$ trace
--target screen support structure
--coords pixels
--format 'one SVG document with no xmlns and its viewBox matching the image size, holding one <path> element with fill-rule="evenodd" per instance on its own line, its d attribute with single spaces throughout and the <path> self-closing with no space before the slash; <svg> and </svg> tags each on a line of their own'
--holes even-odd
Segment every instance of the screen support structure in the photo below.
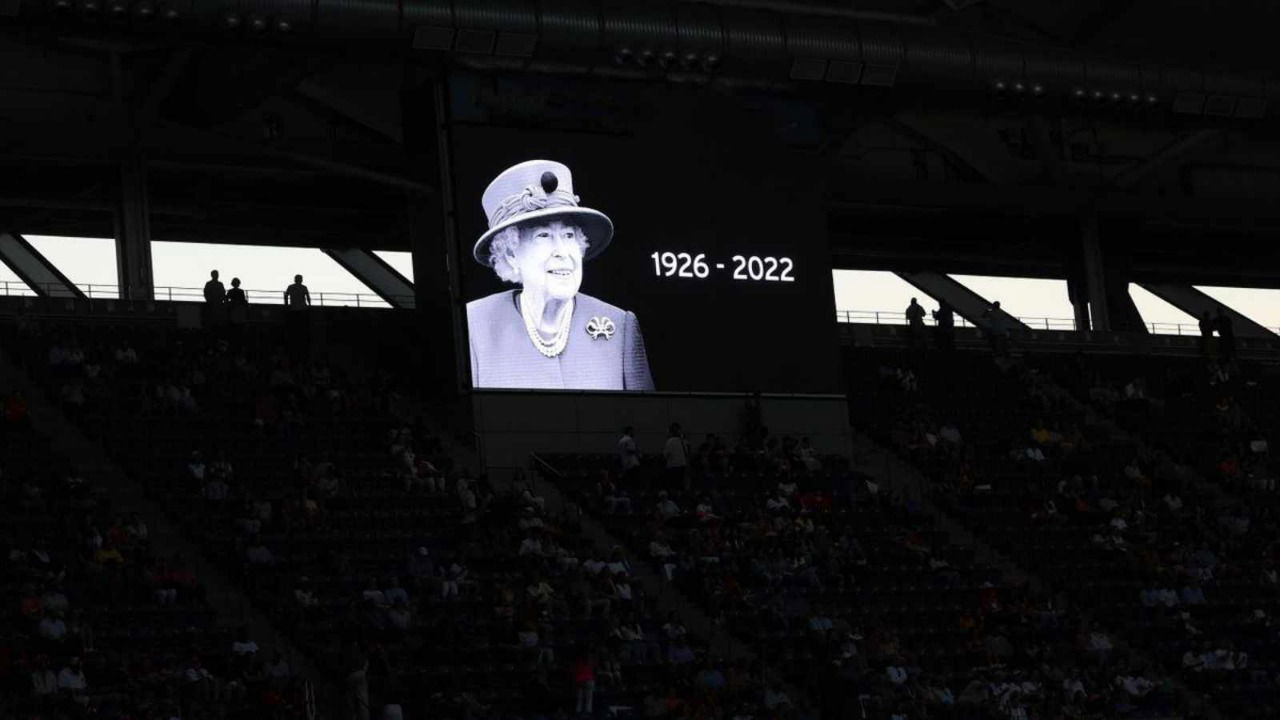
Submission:
<svg viewBox="0 0 1280 720">
<path fill-rule="evenodd" d="M 449 386 L 451 395 L 460 396 L 470 384 L 467 375 L 470 366 L 466 348 L 459 267 L 465 258 L 458 243 L 452 163 L 449 92 L 446 70 L 441 65 L 425 68 L 419 65 L 406 65 L 401 98 L 405 145 L 411 166 L 410 171 L 438 189 L 437 193 L 426 197 L 415 195 L 408 198 L 408 222 L 415 280 L 416 307 L 422 319 L 424 330 L 432 345 L 427 354 L 434 364 L 432 370 L 439 387 Z"/>
<path fill-rule="evenodd" d="M 119 294 L 121 299 L 142 300 L 154 300 L 148 191 L 146 183 L 145 166 L 141 159 L 134 155 L 126 158 L 119 166 L 118 206 L 115 215 L 115 239 L 117 259 Z"/>
</svg>

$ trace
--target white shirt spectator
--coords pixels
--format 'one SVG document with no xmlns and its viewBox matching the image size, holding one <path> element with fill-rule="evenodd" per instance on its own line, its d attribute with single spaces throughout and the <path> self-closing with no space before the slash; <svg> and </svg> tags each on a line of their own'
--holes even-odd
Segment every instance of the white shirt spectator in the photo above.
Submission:
<svg viewBox="0 0 1280 720">
<path fill-rule="evenodd" d="M 671 436 L 666 439 L 663 454 L 667 469 L 683 468 L 687 466 L 687 446 L 683 437 L 677 436 Z"/>
<path fill-rule="evenodd" d="M 671 547 L 665 543 L 655 540 L 650 543 L 649 549 L 651 556 L 657 558 L 666 558 L 675 555 L 675 553 Z"/>
<path fill-rule="evenodd" d="M 390 625 L 396 629 L 405 630 L 409 629 L 411 622 L 411 614 L 408 608 L 403 605 L 395 605 L 387 612 L 387 619 Z"/>
<path fill-rule="evenodd" d="M 1191 650 L 1187 650 L 1182 657 L 1182 666 L 1185 670 L 1189 670 L 1195 672 L 1200 672 L 1203 668 L 1205 664 L 1205 659 L 1201 654 Z"/>
<path fill-rule="evenodd" d="M 681 511 L 678 505 L 668 497 L 662 497 L 657 506 L 658 515 L 664 519 L 668 519 L 676 517 L 680 515 Z"/>
<path fill-rule="evenodd" d="M 67 628 L 65 622 L 60 618 L 52 616 L 47 616 L 42 619 L 38 625 L 37 631 L 40 636 L 51 641 L 61 641 L 67 634 Z"/>
<path fill-rule="evenodd" d="M 1153 690 L 1155 686 L 1152 682 L 1141 676 L 1126 676 L 1118 678 L 1118 682 L 1129 695 L 1136 698 L 1145 696 Z"/>
<path fill-rule="evenodd" d="M 1113 647 L 1111 640 L 1104 632 L 1095 631 L 1090 633 L 1089 640 L 1089 647 L 1093 650 L 1111 650 Z"/>
<path fill-rule="evenodd" d="M 632 435 L 628 433 L 624 433 L 618 441 L 617 447 L 621 469 L 625 472 L 632 470 L 640 466 L 640 459 L 637 445 Z"/>
<path fill-rule="evenodd" d="M 259 651 L 259 647 L 256 642 L 252 640 L 244 641 L 237 640 L 233 642 L 231 650 L 234 655 L 248 655 L 255 654 Z"/>
<path fill-rule="evenodd" d="M 460 500 L 463 510 L 467 512 L 474 512 L 477 508 L 477 499 L 475 494 L 469 486 L 460 490 L 459 495 Z"/>
<path fill-rule="evenodd" d="M 526 537 L 521 543 L 518 553 L 521 556 L 532 555 L 539 556 L 543 555 L 543 548 L 540 540 L 535 537 Z"/>
<path fill-rule="evenodd" d="M 126 531 L 131 538 L 135 540 L 147 540 L 149 537 L 149 530 L 147 524 L 140 518 L 131 521 L 126 527 Z"/>
<path fill-rule="evenodd" d="M 539 510 L 545 509 L 545 498 L 534 494 L 532 492 L 529 488 L 523 488 L 521 495 L 521 500 L 525 505 L 534 507 Z"/>
<path fill-rule="evenodd" d="M 955 445 L 962 444 L 962 437 L 957 427 L 949 423 L 942 426 L 939 431 L 939 435 L 941 439 Z"/>
<path fill-rule="evenodd" d="M 73 666 L 69 665 L 62 668 L 58 675 L 58 687 L 63 690 L 82 691 L 87 689 L 87 682 L 83 673 L 78 665 Z"/>
<path fill-rule="evenodd" d="M 886 674 L 889 680 L 895 685 L 901 685 L 908 679 L 908 673 L 904 668 L 891 665 L 886 668 Z"/>
<path fill-rule="evenodd" d="M 633 599 L 631 584 L 624 579 L 613 582 L 614 599 L 629 601 Z"/>
<path fill-rule="evenodd" d="M 52 695 L 58 691 L 58 677 L 52 670 L 47 669 L 33 671 L 31 674 L 32 694 L 38 697 L 42 697 Z"/>
</svg>

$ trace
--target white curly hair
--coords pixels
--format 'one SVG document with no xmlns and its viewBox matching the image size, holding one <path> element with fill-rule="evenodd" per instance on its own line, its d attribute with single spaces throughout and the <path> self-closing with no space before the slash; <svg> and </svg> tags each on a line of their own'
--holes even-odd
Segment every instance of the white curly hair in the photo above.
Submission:
<svg viewBox="0 0 1280 720">
<path fill-rule="evenodd" d="M 521 283 L 519 273 L 511 261 L 519 244 L 529 237 L 536 225 L 509 227 L 495 234 L 489 244 L 489 264 L 501 280 L 511 283 Z M 579 225 L 567 225 L 574 233 L 584 257 L 590 245 L 589 240 Z"/>
</svg>

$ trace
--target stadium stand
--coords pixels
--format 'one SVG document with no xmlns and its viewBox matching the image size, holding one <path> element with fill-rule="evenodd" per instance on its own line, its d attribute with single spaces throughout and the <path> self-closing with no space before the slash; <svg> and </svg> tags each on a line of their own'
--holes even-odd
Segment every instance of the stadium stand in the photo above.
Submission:
<svg viewBox="0 0 1280 720">
<path fill-rule="evenodd" d="M 744 660 L 707 656 L 679 619 L 659 610 L 632 576 L 626 554 L 585 539 L 572 513 L 554 508 L 520 484 L 499 488 L 457 464 L 396 377 L 320 362 L 294 361 L 266 330 L 235 346 L 216 335 L 126 324 L 52 322 L 25 328 L 17 340 L 25 366 L 63 410 L 103 444 L 189 534 L 297 646 L 316 659 L 339 704 L 354 718 L 394 705 L 407 715 L 548 717 L 565 708 L 607 708 L 613 715 L 638 714 L 646 707 L 713 702 L 752 708 L 762 702 L 761 678 Z M 644 653 L 621 639 L 636 632 L 648 638 Z"/>
<path fill-rule="evenodd" d="M 1236 716 L 1268 717 L 1273 711 L 1275 668 L 1269 629 L 1275 606 L 1274 566 L 1270 503 L 1243 502 L 1225 489 L 1267 486 L 1266 432 L 1231 414 L 1230 385 L 1222 367 L 1188 359 L 1176 360 L 1027 357 L 995 361 L 982 355 L 928 356 L 876 352 L 863 354 L 852 362 L 864 401 L 856 403 L 865 427 L 925 471 L 931 498 L 984 539 L 1087 610 L 1131 649 L 1129 664 L 1139 667 L 1146 686 L 1172 681 L 1210 694 Z M 1249 480 L 1243 481 L 1231 459 L 1244 437 L 1255 448 Z M 1167 396 L 1147 389 L 1146 375 L 1160 372 L 1161 388 L 1179 388 Z M 1216 469 L 1216 475 L 1201 475 L 1196 468 Z"/>
<path fill-rule="evenodd" d="M 848 365 L 855 423 L 919 474 L 881 478 L 790 437 L 707 438 L 693 448 L 689 483 L 673 483 L 656 456 L 624 476 L 615 454 L 538 456 L 536 478 L 495 484 L 458 460 L 466 457 L 392 372 L 369 372 L 350 354 L 341 361 L 291 359 L 264 330 L 235 345 L 216 335 L 143 325 L 53 320 L 13 329 L 6 346 L 63 412 L 96 438 L 290 640 L 315 660 L 341 714 L 357 718 L 392 706 L 407 716 L 550 717 L 569 708 L 614 716 L 779 713 L 828 717 L 1193 717 L 1210 702 L 1235 717 L 1269 717 L 1277 705 L 1275 505 L 1273 378 L 1268 368 L 1183 359 L 854 350 Z M 59 707 L 113 718 L 171 707 L 184 715 L 301 716 L 309 698 L 292 669 L 231 620 L 216 618 L 183 558 L 151 543 L 144 521 L 120 515 L 90 478 L 57 459 L 27 415 L 27 399 L 13 391 L 5 399 L 6 567 L 10 636 L 6 673 L 18 713 Z M 650 575 L 711 621 L 700 635 L 640 577 Z M 601 525 L 616 548 L 583 528 Z"/>
</svg>

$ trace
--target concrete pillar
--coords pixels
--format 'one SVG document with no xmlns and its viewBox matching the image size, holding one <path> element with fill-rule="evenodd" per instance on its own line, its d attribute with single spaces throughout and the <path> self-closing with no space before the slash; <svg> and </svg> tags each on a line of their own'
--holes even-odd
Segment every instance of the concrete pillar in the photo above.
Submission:
<svg viewBox="0 0 1280 720">
<path fill-rule="evenodd" d="M 115 216 L 115 235 L 119 292 L 121 299 L 154 300 L 154 283 L 152 267 L 151 242 L 149 218 L 149 203 L 145 166 L 141 159 L 134 156 L 123 161 L 120 166 L 117 205 Z"/>
<path fill-rule="evenodd" d="M 1106 272 L 1099 238 L 1098 219 L 1094 211 L 1086 210 L 1081 217 L 1081 237 L 1085 290 L 1084 294 L 1087 299 L 1090 323 L 1088 327 L 1094 331 L 1109 332 L 1112 328 L 1107 296 Z"/>
<path fill-rule="evenodd" d="M 447 387 L 452 395 L 464 392 L 469 386 L 469 359 L 459 267 L 470 258 L 459 246 L 455 213 L 447 79 L 442 69 L 407 66 L 401 97 L 405 145 L 413 176 L 436 187 L 436 192 L 428 195 L 414 194 L 407 196 L 409 241 L 413 257 L 415 303 L 424 331 L 432 346 L 427 361 L 441 390 Z"/>
</svg>

